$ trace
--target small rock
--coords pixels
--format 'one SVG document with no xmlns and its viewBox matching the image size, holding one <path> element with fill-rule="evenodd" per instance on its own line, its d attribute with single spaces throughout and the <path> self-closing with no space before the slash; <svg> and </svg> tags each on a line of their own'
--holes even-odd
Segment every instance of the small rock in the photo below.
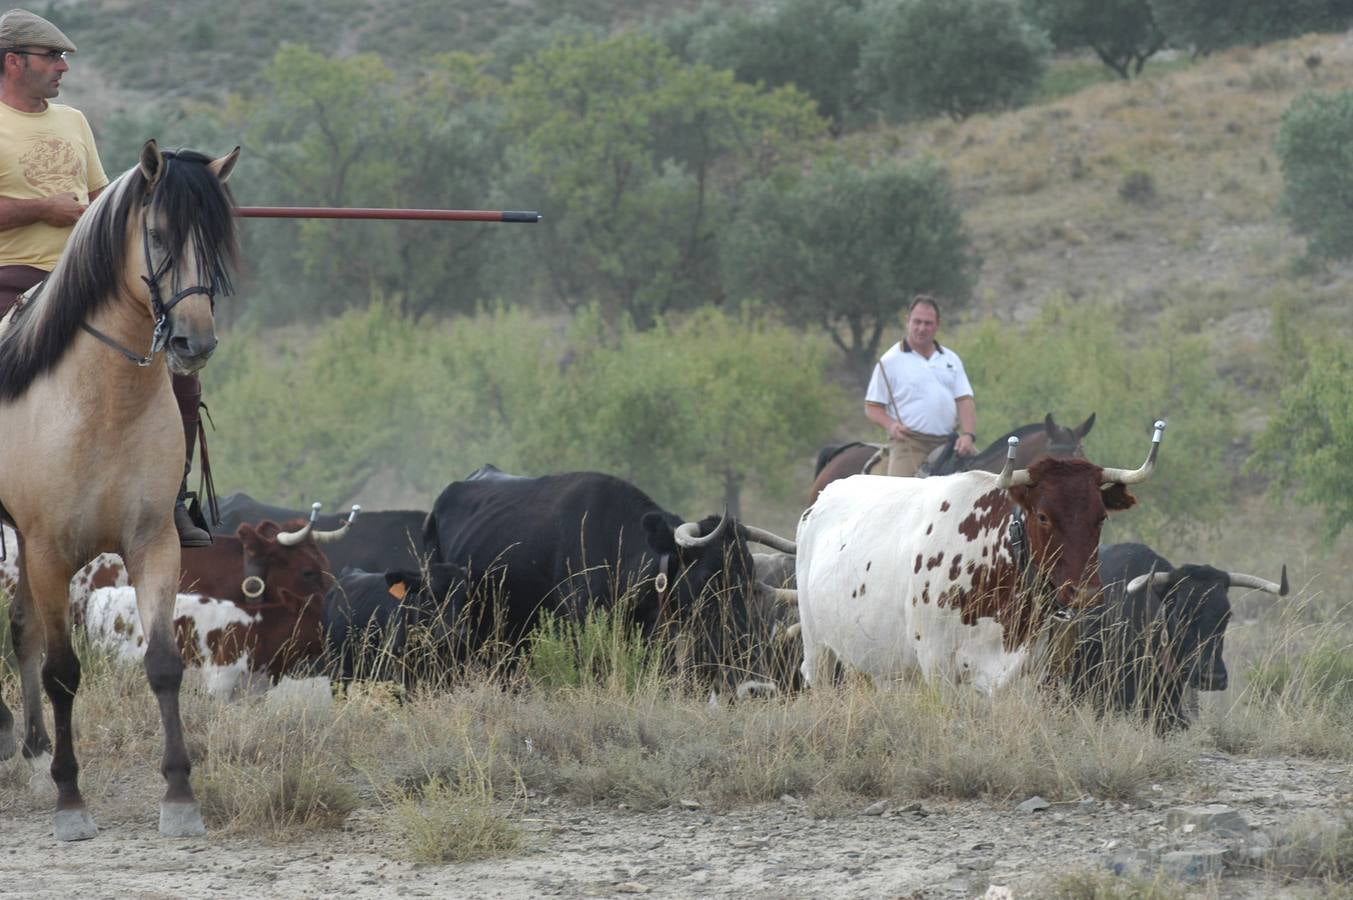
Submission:
<svg viewBox="0 0 1353 900">
<path fill-rule="evenodd" d="M 1032 813 L 1048 809 L 1051 805 L 1049 802 L 1040 796 L 1034 796 L 1019 804 L 1016 808 L 1016 812 L 1027 813 Z"/>
<path fill-rule="evenodd" d="M 650 892 L 651 888 L 638 882 L 623 882 L 616 885 L 614 889 L 617 893 L 628 894 L 645 894 Z"/>
<path fill-rule="evenodd" d="M 1226 849 L 1218 847 L 1200 847 L 1192 849 L 1176 851 L 1163 855 L 1161 863 L 1162 871 L 1170 877 L 1186 881 L 1200 881 L 1211 876 L 1220 876 L 1224 870 Z"/>
<path fill-rule="evenodd" d="M 1172 829 L 1181 829 L 1188 833 L 1195 831 L 1206 832 L 1221 836 L 1243 838 L 1248 837 L 1250 826 L 1243 816 L 1233 808 L 1218 804 L 1211 804 L 1202 806 L 1173 808 L 1168 811 L 1166 817 L 1166 826 Z"/>
<path fill-rule="evenodd" d="M 703 805 L 698 801 L 687 799 L 683 799 L 679 801 L 679 805 L 684 809 L 693 811 L 703 809 Z"/>
<path fill-rule="evenodd" d="M 887 800 L 880 800 L 863 809 L 860 814 L 864 816 L 881 816 L 888 808 L 889 804 Z"/>
<path fill-rule="evenodd" d="M 1096 810 L 1099 804 L 1094 798 L 1085 798 L 1080 800 L 1078 806 L 1082 812 L 1088 812 Z"/>
<path fill-rule="evenodd" d="M 1137 877 L 1144 877 L 1154 870 L 1157 860 L 1156 854 L 1146 850 L 1129 848 L 1124 850 L 1120 850 L 1105 858 L 1104 863 L 1105 868 L 1116 876 Z"/>
<path fill-rule="evenodd" d="M 789 794 L 784 794 L 779 797 L 779 802 L 789 805 L 801 805 L 802 801 L 800 799 Z"/>
</svg>

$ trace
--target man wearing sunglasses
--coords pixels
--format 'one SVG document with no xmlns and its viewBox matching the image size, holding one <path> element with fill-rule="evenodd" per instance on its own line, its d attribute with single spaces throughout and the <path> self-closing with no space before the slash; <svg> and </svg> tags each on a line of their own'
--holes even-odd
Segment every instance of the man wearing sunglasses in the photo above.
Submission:
<svg viewBox="0 0 1353 900">
<path fill-rule="evenodd" d="M 51 102 L 59 94 L 61 79 L 69 69 L 65 56 L 76 51 L 76 45 L 51 22 L 26 10 L 12 9 L 0 16 L 0 317 L 4 316 L 23 293 L 46 278 L 53 269 L 78 219 L 109 182 L 101 163 L 92 132 L 84 114 L 70 106 Z M 187 447 L 185 478 L 173 516 L 184 547 L 206 546 L 212 542 L 209 533 L 194 523 L 186 508 L 186 479 L 199 429 L 200 384 L 196 376 L 173 376 L 173 386 L 183 420 Z"/>
</svg>

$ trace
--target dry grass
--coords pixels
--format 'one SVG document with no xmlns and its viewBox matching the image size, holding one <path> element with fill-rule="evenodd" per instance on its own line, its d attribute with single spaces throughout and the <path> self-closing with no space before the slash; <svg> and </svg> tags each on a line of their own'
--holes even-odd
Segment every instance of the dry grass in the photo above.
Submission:
<svg viewBox="0 0 1353 900">
<path fill-rule="evenodd" d="M 1198 893 L 1163 875 L 1150 879 L 1117 876 L 1104 872 L 1092 872 L 1086 871 L 1065 874 L 1051 881 L 1047 886 L 1045 896 L 1050 900 L 1183 900 L 1187 897 L 1197 897 Z"/>
</svg>

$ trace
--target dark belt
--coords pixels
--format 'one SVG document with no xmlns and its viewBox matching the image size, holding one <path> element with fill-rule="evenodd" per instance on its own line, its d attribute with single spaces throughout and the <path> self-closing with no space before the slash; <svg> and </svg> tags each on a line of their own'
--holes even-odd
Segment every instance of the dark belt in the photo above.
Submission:
<svg viewBox="0 0 1353 900">
<path fill-rule="evenodd" d="M 46 278 L 50 273 L 38 268 L 24 265 L 0 265 L 0 317 L 6 315 L 17 302 L 19 296 Z"/>
</svg>

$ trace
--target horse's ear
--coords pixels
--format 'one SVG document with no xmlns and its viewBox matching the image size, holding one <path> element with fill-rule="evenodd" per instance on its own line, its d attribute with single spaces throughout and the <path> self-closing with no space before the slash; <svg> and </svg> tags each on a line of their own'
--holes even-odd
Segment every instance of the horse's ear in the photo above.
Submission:
<svg viewBox="0 0 1353 900">
<path fill-rule="evenodd" d="M 1050 438 L 1055 436 L 1057 426 L 1054 420 L 1053 414 L 1049 412 L 1045 418 L 1044 425 L 1046 433 L 1048 434 Z"/>
<path fill-rule="evenodd" d="M 1092 412 L 1086 420 L 1079 426 L 1075 430 L 1076 435 L 1080 438 L 1084 438 L 1092 428 L 1095 422 L 1096 413 Z"/>
<path fill-rule="evenodd" d="M 227 181 L 234 167 L 240 152 L 240 147 L 238 146 L 228 154 L 209 163 L 207 168 L 217 177 L 219 181 L 223 183 Z"/>
<path fill-rule="evenodd" d="M 141 173 L 149 185 L 154 185 L 163 172 L 165 164 L 163 156 L 155 139 L 151 138 L 147 140 L 141 149 L 138 163 Z"/>
</svg>

